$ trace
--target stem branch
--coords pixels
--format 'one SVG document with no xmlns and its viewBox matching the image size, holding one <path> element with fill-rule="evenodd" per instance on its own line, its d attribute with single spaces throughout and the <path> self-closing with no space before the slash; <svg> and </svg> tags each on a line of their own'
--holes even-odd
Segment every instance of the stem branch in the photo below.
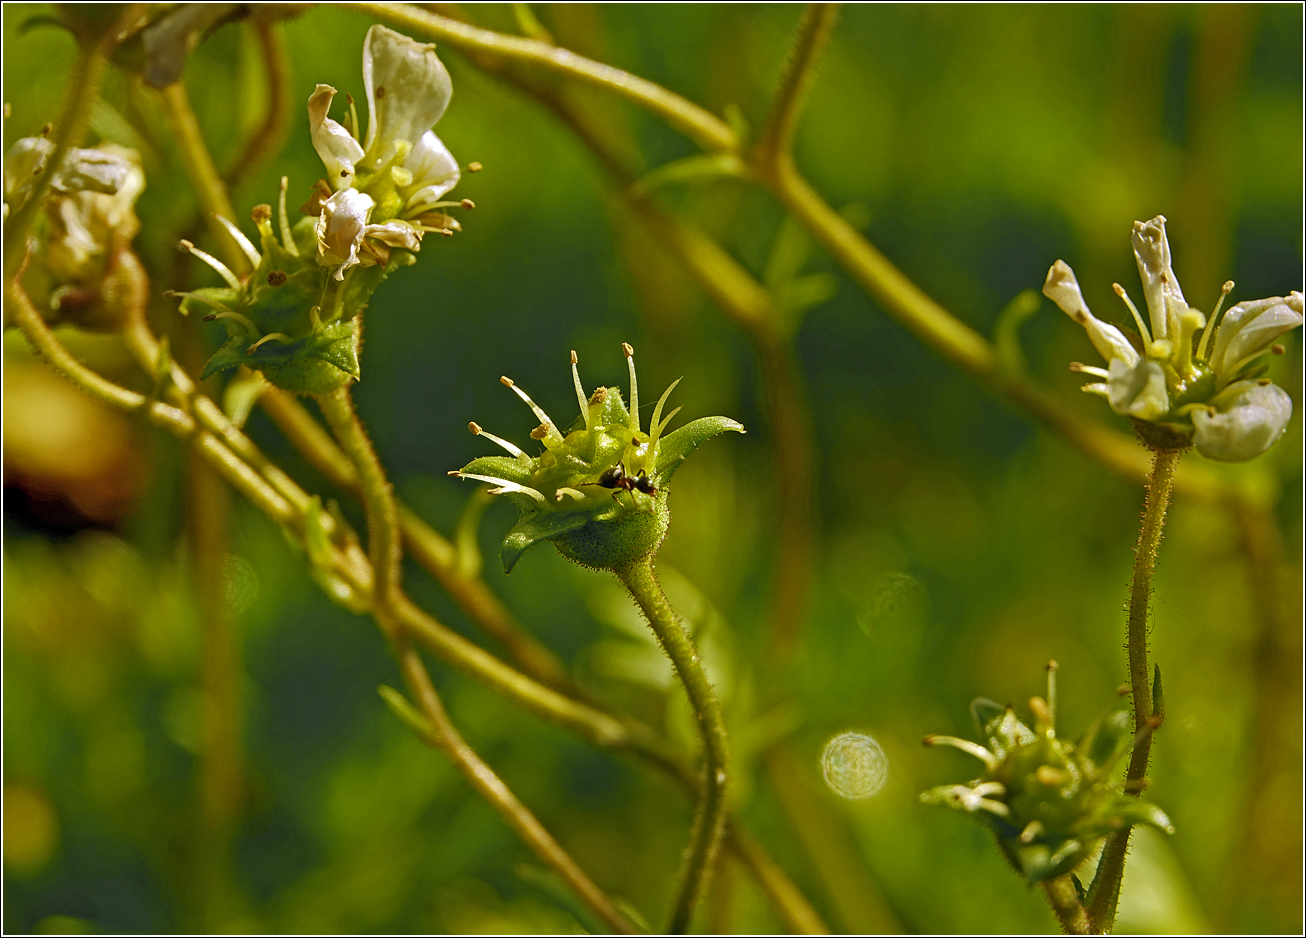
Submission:
<svg viewBox="0 0 1306 938">
<path fill-rule="evenodd" d="M 729 756 L 724 718 L 696 648 L 658 583 L 650 556 L 614 571 L 641 609 L 684 685 L 694 712 L 703 747 L 704 760 L 700 799 L 669 931 L 682 935 L 690 930 L 694 910 L 708 883 L 724 830 Z"/>
<path fill-rule="evenodd" d="M 1054 912 L 1063 929 L 1067 934 L 1080 935 L 1092 934 L 1091 923 L 1073 883 L 1068 874 L 1045 882 L 1044 889 Z"/>
</svg>

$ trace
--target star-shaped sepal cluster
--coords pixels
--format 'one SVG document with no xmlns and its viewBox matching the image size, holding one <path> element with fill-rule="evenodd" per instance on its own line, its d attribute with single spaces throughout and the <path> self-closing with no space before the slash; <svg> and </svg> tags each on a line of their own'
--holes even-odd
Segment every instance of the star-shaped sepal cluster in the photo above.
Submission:
<svg viewBox="0 0 1306 938">
<path fill-rule="evenodd" d="M 182 312 L 202 312 L 206 320 L 218 320 L 227 328 L 229 339 L 205 364 L 203 378 L 244 364 L 263 373 L 274 385 L 294 393 L 325 394 L 360 378 L 361 314 L 374 291 L 394 269 L 415 262 L 413 253 L 394 249 L 383 263 L 355 266 L 339 281 L 316 260 L 315 218 L 305 216 L 292 229 L 286 215 L 285 186 L 283 178 L 279 210 L 280 231 L 274 230 L 272 209 L 266 205 L 256 206 L 252 215 L 260 237 L 258 248 L 229 220 L 218 218 L 248 258 L 253 273 L 241 278 L 215 258 L 184 241 L 181 246 L 215 269 L 227 285 L 179 293 Z"/>
<path fill-rule="evenodd" d="M 639 398 L 631 346 L 623 344 L 631 379 L 629 408 L 617 387 L 600 387 L 587 398 L 580 383 L 576 354 L 572 352 L 572 373 L 581 415 L 564 433 L 522 389 L 506 377 L 500 379 L 530 407 L 540 423 L 530 436 L 544 445 L 537 457 L 471 423 L 471 431 L 494 441 L 511 455 L 481 457 L 450 475 L 493 483 L 492 494 L 504 494 L 520 509 L 520 519 L 504 540 L 501 555 L 505 570 L 510 571 L 527 548 L 551 540 L 565 557 L 595 569 L 617 569 L 656 553 L 671 523 L 666 491 L 673 475 L 685 458 L 704 441 L 726 431 L 745 432 L 741 424 L 727 417 L 704 417 L 664 435 L 667 426 L 680 407 L 663 417 L 664 405 L 678 381 L 669 386 L 655 406 L 648 431 L 640 428 L 638 416 Z"/>
<path fill-rule="evenodd" d="M 977 699 L 971 707 L 984 744 L 946 736 L 926 736 L 926 745 L 949 745 L 975 756 L 984 763 L 984 774 L 968 783 L 934 787 L 921 795 L 922 802 L 947 806 L 975 817 L 991 829 L 1003 854 L 1029 883 L 1040 883 L 1073 871 L 1107 835 L 1128 825 L 1145 824 L 1172 834 L 1174 828 L 1161 808 L 1126 790 L 1113 778 L 1122 756 L 1130 750 L 1129 715 L 1114 705 L 1094 722 L 1075 743 L 1057 737 L 1055 727 L 1055 662 L 1050 666 L 1048 699 L 1032 697 L 1033 729 L 1017 718 L 1013 707 L 1003 707 L 985 699 Z"/>
</svg>

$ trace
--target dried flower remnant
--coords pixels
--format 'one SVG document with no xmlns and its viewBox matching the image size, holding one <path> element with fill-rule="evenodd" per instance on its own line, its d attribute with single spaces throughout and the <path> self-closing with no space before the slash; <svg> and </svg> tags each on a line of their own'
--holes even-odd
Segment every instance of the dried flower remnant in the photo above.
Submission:
<svg viewBox="0 0 1306 938">
<path fill-rule="evenodd" d="M 1106 398 L 1114 412 L 1131 418 L 1142 439 L 1155 449 L 1180 449 L 1192 443 L 1206 457 L 1222 461 L 1246 461 L 1263 453 L 1281 437 L 1293 411 L 1290 396 L 1266 378 L 1262 356 L 1272 351 L 1276 339 L 1303 323 L 1303 294 L 1296 290 L 1285 296 L 1238 303 L 1220 316 L 1221 307 L 1235 285 L 1227 281 L 1210 317 L 1187 304 L 1173 271 L 1163 215 L 1147 221 L 1134 223 L 1133 246 L 1149 315 L 1146 320 L 1119 284 L 1113 287 L 1128 308 L 1139 331 L 1139 348 L 1119 329 L 1094 317 L 1087 307 L 1072 269 L 1060 259 L 1050 269 L 1042 292 L 1085 329 L 1095 348 L 1108 364 L 1106 369 L 1074 363 L 1071 369 L 1101 378 L 1084 389 Z"/>
<path fill-rule="evenodd" d="M 587 398 L 581 385 L 575 352 L 571 357 L 573 380 L 581 415 L 565 433 L 522 389 L 506 376 L 500 380 L 523 400 L 541 423 L 529 435 L 544 445 L 544 452 L 535 458 L 514 444 L 470 423 L 472 432 L 492 440 L 511 455 L 481 457 L 450 475 L 493 483 L 492 494 L 504 494 L 518 506 L 522 517 L 503 542 L 502 561 L 510 571 L 525 550 L 541 541 L 551 540 L 567 558 L 597 569 L 614 569 L 655 553 L 668 527 L 667 487 L 678 466 L 702 442 L 725 431 L 744 432 L 742 425 L 726 417 L 704 417 L 664 436 L 665 429 L 680 407 L 663 417 L 664 404 L 678 381 L 668 387 L 654 408 L 648 431 L 641 430 L 638 414 L 639 401 L 632 346 L 623 344 L 630 375 L 630 406 L 628 410 L 618 387 L 600 387 Z"/>
</svg>

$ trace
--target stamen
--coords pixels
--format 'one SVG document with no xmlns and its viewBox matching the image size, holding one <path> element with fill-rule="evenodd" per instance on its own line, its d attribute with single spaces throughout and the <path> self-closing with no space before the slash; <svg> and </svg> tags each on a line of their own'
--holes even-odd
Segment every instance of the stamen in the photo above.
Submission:
<svg viewBox="0 0 1306 938">
<path fill-rule="evenodd" d="M 979 799 L 975 804 L 976 808 L 987 811 L 999 817 L 1006 818 L 1010 817 L 1010 809 L 1003 803 L 986 799 Z"/>
<path fill-rule="evenodd" d="M 472 210 L 476 207 L 474 202 L 470 199 L 462 199 L 459 204 L 461 208 L 468 210 Z"/>
<path fill-rule="evenodd" d="M 274 333 L 267 334 L 247 348 L 246 354 L 250 355 L 262 345 L 269 341 L 274 340 L 288 342 L 294 341 L 289 335 L 282 333 Z"/>
<path fill-rule="evenodd" d="M 1056 721 L 1057 699 L 1057 687 L 1056 674 L 1060 665 L 1054 660 L 1050 660 L 1047 665 L 1047 702 L 1051 726 L 1055 729 Z"/>
<path fill-rule="evenodd" d="M 179 249 L 190 253 L 207 264 L 219 274 L 228 284 L 232 289 L 239 290 L 241 286 L 241 282 L 229 268 L 215 257 L 198 248 L 188 240 L 182 239 L 179 243 Z"/>
<path fill-rule="evenodd" d="M 1142 316 L 1124 288 L 1119 283 L 1113 283 L 1113 289 L 1128 307 L 1145 342 L 1145 348 L 1150 348 L 1152 341 L 1152 337 Z"/>
<path fill-rule="evenodd" d="M 503 448 L 518 459 L 528 465 L 532 464 L 531 459 L 525 452 L 515 445 L 508 441 L 486 431 L 473 421 L 468 426 L 470 431 L 476 435 L 483 435 Z"/>
<path fill-rule="evenodd" d="M 666 427 L 682 408 L 678 405 L 662 420 L 657 429 L 659 438 Z"/>
<path fill-rule="evenodd" d="M 638 412 L 638 392 L 635 368 L 633 361 L 633 348 L 630 344 L 623 342 L 622 349 L 627 359 L 630 377 L 630 400 L 629 405 L 630 429 L 635 432 L 639 432 L 640 428 Z"/>
<path fill-rule="evenodd" d="M 257 268 L 261 262 L 261 255 L 244 233 L 233 223 L 222 215 L 214 213 L 213 217 L 222 225 L 236 242 L 249 261 L 252 267 Z"/>
<path fill-rule="evenodd" d="M 477 480 L 493 484 L 498 487 L 489 490 L 489 494 L 502 494 L 510 492 L 519 492 L 527 495 L 543 505 L 547 505 L 547 500 L 543 494 L 534 489 L 509 481 L 490 476 L 477 474 L 459 472 L 455 471 L 449 474 L 457 477 Z"/>
<path fill-rule="evenodd" d="M 989 781 L 975 785 L 970 789 L 974 793 L 981 796 L 993 795 L 1004 796 L 1007 790 L 1004 784 L 996 781 Z"/>
<path fill-rule="evenodd" d="M 584 420 L 587 430 L 592 430 L 588 401 L 579 378 L 578 369 L 578 357 L 576 351 L 571 349 L 571 367 L 575 389 L 580 407 L 580 412 Z"/>
<path fill-rule="evenodd" d="M 1035 719 L 1035 728 L 1041 733 L 1045 733 L 1049 736 L 1054 735 L 1050 706 L 1046 700 L 1036 696 L 1029 699 L 1029 705 Z"/>
<path fill-rule="evenodd" d="M 531 409 L 543 425 L 547 427 L 549 432 L 546 439 L 560 442 L 563 438 L 556 426 L 545 412 L 521 389 L 509 378 L 501 375 L 501 383 L 513 390 Z"/>
<path fill-rule="evenodd" d="M 1235 285 L 1231 279 L 1225 282 L 1221 289 L 1221 293 L 1200 340 L 1196 356 L 1198 361 L 1206 361 L 1208 345 L 1217 328 L 1217 324 L 1225 301 Z"/>
<path fill-rule="evenodd" d="M 480 172 L 483 168 L 482 164 L 478 161 L 473 161 L 468 164 L 466 168 L 468 172 L 473 173 Z"/>
<path fill-rule="evenodd" d="M 1040 765 L 1034 773 L 1036 778 L 1039 783 L 1048 787 L 1054 787 L 1066 781 L 1067 777 L 1066 772 L 1049 765 Z"/>
<path fill-rule="evenodd" d="M 204 295 L 191 292 L 167 290 L 162 295 L 167 298 L 181 297 L 202 303 L 220 312 L 231 312 L 228 307 L 213 299 Z M 183 315 L 188 314 L 183 310 Z"/>
<path fill-rule="evenodd" d="M 1094 366 L 1088 366 L 1079 362 L 1071 362 L 1068 369 L 1076 373 L 1083 373 L 1106 379 L 1109 378 L 1109 372 L 1105 369 Z"/>
<path fill-rule="evenodd" d="M 1189 307 L 1179 314 L 1175 363 L 1176 371 L 1181 375 L 1190 374 L 1193 355 L 1193 337 L 1197 330 L 1202 328 L 1206 323 L 1205 317 L 1200 311 Z"/>
<path fill-rule="evenodd" d="M 560 502 L 565 494 L 578 502 L 585 500 L 585 494 L 573 488 L 567 487 L 560 487 L 555 496 L 555 500 Z"/>
<path fill-rule="evenodd" d="M 280 182 L 279 205 L 279 221 L 280 233 L 284 249 L 292 256 L 299 257 L 298 249 L 293 239 L 286 206 L 286 196 L 288 185 L 288 177 L 282 176 Z"/>
<path fill-rule="evenodd" d="M 660 423 L 663 407 L 669 396 L 683 378 L 677 378 L 664 392 L 655 406 L 650 423 L 650 436 L 649 453 L 647 462 L 652 465 L 656 460 L 657 446 L 664 424 Z"/>
<path fill-rule="evenodd" d="M 260 334 L 256 325 L 247 317 L 239 313 L 228 311 L 211 313 L 203 317 L 203 321 L 230 320 L 236 322 L 240 325 L 252 336 L 256 337 Z"/>
<path fill-rule="evenodd" d="M 1109 400 L 1110 398 L 1108 387 L 1106 383 L 1093 383 L 1082 386 L 1081 390 L 1084 392 L 1097 395 Z"/>
<path fill-rule="evenodd" d="M 349 109 L 351 125 L 351 133 L 355 140 L 361 142 L 359 137 L 360 129 L 359 121 L 354 100 L 350 94 L 346 93 L 346 99 Z"/>
<path fill-rule="evenodd" d="M 994 755 L 983 747 L 973 742 L 955 737 L 931 734 L 926 736 L 923 741 L 925 745 L 944 745 L 959 749 L 981 760 L 990 771 L 997 767 L 998 761 Z"/>
<path fill-rule="evenodd" d="M 1032 843 L 1034 839 L 1044 833 L 1045 829 L 1044 825 L 1039 820 L 1032 820 L 1024 829 L 1019 836 L 1021 842 L 1027 844 Z"/>
</svg>

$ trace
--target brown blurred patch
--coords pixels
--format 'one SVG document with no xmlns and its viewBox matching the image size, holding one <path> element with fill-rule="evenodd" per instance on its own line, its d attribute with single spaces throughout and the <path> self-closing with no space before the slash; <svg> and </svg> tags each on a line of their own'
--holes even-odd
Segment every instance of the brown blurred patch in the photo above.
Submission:
<svg viewBox="0 0 1306 938">
<path fill-rule="evenodd" d="M 124 416 L 80 392 L 44 366 L 9 360 L 5 363 L 3 379 L 3 469 L 5 490 L 16 488 L 26 495 L 37 518 L 60 527 L 80 527 L 89 524 L 112 524 L 126 515 L 145 484 L 147 466 L 138 432 Z"/>
</svg>

